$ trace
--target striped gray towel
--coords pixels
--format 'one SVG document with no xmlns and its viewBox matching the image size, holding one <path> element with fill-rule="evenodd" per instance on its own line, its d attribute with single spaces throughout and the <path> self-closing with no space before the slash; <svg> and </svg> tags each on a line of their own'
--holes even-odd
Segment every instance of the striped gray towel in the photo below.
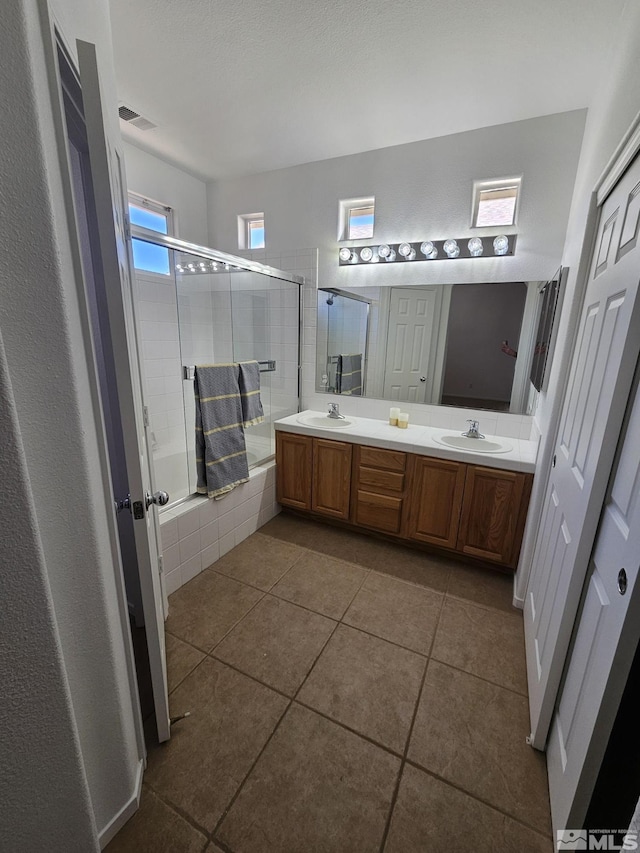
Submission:
<svg viewBox="0 0 640 853">
<path fill-rule="evenodd" d="M 338 394 L 360 396 L 362 393 L 362 353 L 355 354 L 342 354 L 338 356 L 338 362 L 336 374 L 336 383 Z"/>
<path fill-rule="evenodd" d="M 243 423 L 244 427 L 248 427 L 264 421 L 264 413 L 260 395 L 260 374 L 258 361 L 239 362 L 239 384 Z"/>
<path fill-rule="evenodd" d="M 196 446 L 197 492 L 213 498 L 218 498 L 249 479 L 249 472 L 243 426 L 243 417 L 239 384 L 239 367 L 237 363 L 196 366 L 194 388 L 196 407 Z"/>
</svg>

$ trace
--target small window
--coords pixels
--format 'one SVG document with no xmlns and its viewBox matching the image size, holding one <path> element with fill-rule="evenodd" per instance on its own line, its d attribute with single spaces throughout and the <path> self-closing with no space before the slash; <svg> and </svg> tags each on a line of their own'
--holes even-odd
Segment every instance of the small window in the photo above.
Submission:
<svg viewBox="0 0 640 853">
<path fill-rule="evenodd" d="M 131 224 L 162 234 L 169 234 L 172 230 L 172 213 L 171 209 L 160 204 L 135 195 L 129 194 L 129 215 Z M 170 267 L 169 250 L 163 247 L 133 237 L 132 242 L 134 265 L 137 270 L 165 275 L 170 275 Z"/>
<path fill-rule="evenodd" d="M 370 198 L 343 200 L 339 202 L 339 240 L 355 240 L 368 239 L 373 238 L 375 213 L 375 198 Z"/>
<path fill-rule="evenodd" d="M 511 226 L 515 224 L 517 203 L 519 194 L 521 178 L 496 181 L 474 181 L 473 219 L 471 227 L 486 227 Z"/>
<path fill-rule="evenodd" d="M 265 234 L 264 213 L 255 213 L 253 214 L 244 214 L 238 216 L 238 245 L 240 249 L 261 249 L 265 248 Z"/>
</svg>

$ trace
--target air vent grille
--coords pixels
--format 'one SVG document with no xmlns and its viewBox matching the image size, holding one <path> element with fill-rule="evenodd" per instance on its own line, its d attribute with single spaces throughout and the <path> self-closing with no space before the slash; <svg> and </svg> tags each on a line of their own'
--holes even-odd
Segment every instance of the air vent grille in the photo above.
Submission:
<svg viewBox="0 0 640 853">
<path fill-rule="evenodd" d="M 129 107 L 123 104 L 120 104 L 118 111 L 120 119 L 136 127 L 141 130 L 149 130 L 158 126 L 143 117 L 138 113 Z"/>
</svg>

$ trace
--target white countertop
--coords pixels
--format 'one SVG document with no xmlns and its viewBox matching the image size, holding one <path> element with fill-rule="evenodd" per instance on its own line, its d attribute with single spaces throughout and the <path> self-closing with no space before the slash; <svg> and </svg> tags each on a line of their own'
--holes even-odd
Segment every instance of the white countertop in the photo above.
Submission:
<svg viewBox="0 0 640 853">
<path fill-rule="evenodd" d="M 304 415 L 326 416 L 326 412 L 306 411 L 275 421 L 275 430 L 389 449 L 395 449 L 417 454 L 521 472 L 535 473 L 535 463 L 538 446 L 537 442 L 507 437 L 485 435 L 487 439 L 510 445 L 509 451 L 496 454 L 478 452 L 446 446 L 433 439 L 443 436 L 461 434 L 454 430 L 409 424 L 407 430 L 389 425 L 385 420 L 348 416 L 354 422 L 352 426 L 338 429 L 326 429 L 301 423 L 298 418 Z"/>
</svg>

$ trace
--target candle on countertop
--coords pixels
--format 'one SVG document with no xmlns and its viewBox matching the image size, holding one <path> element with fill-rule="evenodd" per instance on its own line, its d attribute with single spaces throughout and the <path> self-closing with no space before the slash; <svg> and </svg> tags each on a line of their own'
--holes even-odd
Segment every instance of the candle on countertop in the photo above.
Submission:
<svg viewBox="0 0 640 853">
<path fill-rule="evenodd" d="M 400 409 L 395 407 L 391 407 L 389 414 L 389 424 L 395 426 L 397 425 L 398 417 L 400 413 Z"/>
<path fill-rule="evenodd" d="M 408 429 L 409 413 L 405 412 L 399 412 L 397 419 L 397 426 L 402 429 Z"/>
</svg>

